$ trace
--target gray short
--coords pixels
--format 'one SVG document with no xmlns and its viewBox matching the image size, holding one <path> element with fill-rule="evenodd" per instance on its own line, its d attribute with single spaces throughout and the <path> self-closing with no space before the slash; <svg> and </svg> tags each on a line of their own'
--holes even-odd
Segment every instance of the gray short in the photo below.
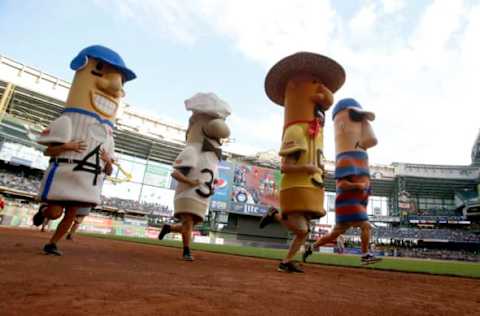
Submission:
<svg viewBox="0 0 480 316">
<path fill-rule="evenodd" d="M 78 208 L 76 212 L 76 216 L 88 216 L 91 210 L 91 207 L 80 207 L 82 208 Z"/>
</svg>

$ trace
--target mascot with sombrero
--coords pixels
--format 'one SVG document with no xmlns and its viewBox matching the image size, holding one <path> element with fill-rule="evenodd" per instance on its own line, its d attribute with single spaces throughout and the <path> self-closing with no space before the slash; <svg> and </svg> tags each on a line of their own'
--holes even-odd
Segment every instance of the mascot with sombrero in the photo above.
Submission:
<svg viewBox="0 0 480 316">
<path fill-rule="evenodd" d="M 282 177 L 279 196 L 280 202 L 280 210 L 271 208 L 260 222 L 260 228 L 264 227 L 275 220 L 281 222 L 295 235 L 286 257 L 278 266 L 278 271 L 291 272 L 304 272 L 301 268 L 293 262 L 293 258 L 305 241 L 308 233 L 309 220 L 322 217 L 326 214 L 323 206 L 325 170 L 322 163 L 323 155 L 323 130 L 325 113 L 333 103 L 333 95 L 343 84 L 345 80 L 345 71 L 337 62 L 325 56 L 308 52 L 299 52 L 281 60 L 273 66 L 266 76 L 265 85 L 266 94 L 273 102 L 285 108 L 282 142 L 279 154 L 282 158 L 281 165 Z"/>
<path fill-rule="evenodd" d="M 356 100 L 349 98 L 339 101 L 334 108 L 332 115 L 334 122 L 336 161 L 335 175 L 336 183 L 336 197 L 335 202 L 336 224 L 331 232 L 319 239 L 312 245 L 308 245 L 302 257 L 304 262 L 312 254 L 313 249 L 317 249 L 321 246 L 333 241 L 351 227 L 359 227 L 361 231 L 361 247 L 362 253 L 361 260 L 362 264 L 371 264 L 381 260 L 369 251 L 369 246 L 371 225 L 368 220 L 367 209 L 369 196 L 371 191 L 367 149 L 373 147 L 377 144 L 377 139 L 369 122 L 375 119 L 374 113 L 363 110 L 361 105 Z"/>
<path fill-rule="evenodd" d="M 44 154 L 51 156 L 50 163 L 42 182 L 39 194 L 39 199 L 43 204 L 33 218 L 34 225 L 38 226 L 42 224 L 45 219 L 55 219 L 60 217 L 65 209 L 65 215 L 51 239 L 44 249 L 47 254 L 61 255 L 57 248 L 56 244 L 70 228 L 79 208 L 90 208 L 100 203 L 100 195 L 105 175 L 111 173 L 114 151 L 113 129 L 121 98 L 125 95 L 123 88 L 124 83 L 135 78 L 135 74 L 128 68 L 118 53 L 104 46 L 94 45 L 81 50 L 77 56 L 71 62 L 70 66 L 75 73 L 63 113 L 42 132 L 36 142 L 48 146 Z"/>
<path fill-rule="evenodd" d="M 213 93 L 198 93 L 184 102 L 187 111 L 192 111 L 186 135 L 186 145 L 184 149 L 177 157 L 173 165 L 174 169 L 172 176 L 178 182 L 176 187 L 174 201 L 174 216 L 180 220 L 179 224 L 171 225 L 165 224 L 157 237 L 161 240 L 170 232 L 181 233 L 183 244 L 183 261 L 193 261 L 190 248 L 191 237 L 194 225 L 202 222 L 207 212 L 210 198 L 213 194 L 218 174 L 217 166 L 222 157 L 221 147 L 223 140 L 229 137 L 230 131 L 225 121 L 227 116 L 231 115 L 231 110 L 228 104 Z"/>
</svg>

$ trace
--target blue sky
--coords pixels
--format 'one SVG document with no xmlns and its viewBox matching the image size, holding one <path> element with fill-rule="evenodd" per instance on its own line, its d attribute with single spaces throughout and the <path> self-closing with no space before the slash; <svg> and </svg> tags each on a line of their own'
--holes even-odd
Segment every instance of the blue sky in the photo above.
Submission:
<svg viewBox="0 0 480 316">
<path fill-rule="evenodd" d="M 335 98 L 354 97 L 366 108 L 378 113 L 374 126 L 380 144 L 370 152 L 372 163 L 409 162 L 449 164 L 469 164 L 471 147 L 479 129 L 480 105 L 474 101 L 478 98 L 476 78 L 479 70 L 480 1 L 422 1 L 382 0 L 375 1 L 265 0 L 184 0 L 142 0 L 26 1 L 0 0 L 0 53 L 68 80 L 73 77 L 68 63 L 80 49 L 91 44 L 102 44 L 117 50 L 128 64 L 138 75 L 138 79 L 126 84 L 127 102 L 143 111 L 185 125 L 188 115 L 182 103 L 185 99 L 200 91 L 212 91 L 230 103 L 234 112 L 229 119 L 235 141 L 231 146 L 236 150 L 250 152 L 278 149 L 282 126 L 282 109 L 268 101 L 263 89 L 265 75 L 271 65 L 283 57 L 296 51 L 309 50 L 330 56 L 342 64 L 347 72 L 347 82 Z M 327 158 L 334 159 L 332 124 L 329 120 L 325 128 L 325 143 Z"/>
</svg>

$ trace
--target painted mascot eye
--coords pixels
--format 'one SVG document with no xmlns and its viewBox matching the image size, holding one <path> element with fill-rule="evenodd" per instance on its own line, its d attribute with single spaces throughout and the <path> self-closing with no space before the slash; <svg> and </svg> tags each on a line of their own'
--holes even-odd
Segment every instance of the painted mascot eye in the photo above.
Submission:
<svg viewBox="0 0 480 316">
<path fill-rule="evenodd" d="M 96 66 L 96 70 L 98 71 L 102 71 L 104 67 L 104 64 L 102 62 L 98 62 Z"/>
<path fill-rule="evenodd" d="M 365 114 L 361 112 L 356 111 L 351 109 L 350 111 L 349 109 L 349 116 L 352 121 L 356 122 L 360 122 L 365 119 Z"/>
</svg>

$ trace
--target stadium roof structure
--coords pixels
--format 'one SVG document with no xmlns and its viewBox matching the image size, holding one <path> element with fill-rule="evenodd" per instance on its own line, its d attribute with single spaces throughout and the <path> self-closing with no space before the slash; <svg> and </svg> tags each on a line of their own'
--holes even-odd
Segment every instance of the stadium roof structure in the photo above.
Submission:
<svg viewBox="0 0 480 316">
<path fill-rule="evenodd" d="M 423 177 L 405 177 L 400 181 L 404 181 L 404 190 L 418 197 L 433 197 L 437 198 L 450 199 L 454 196 L 455 192 L 462 190 L 466 188 L 474 188 L 478 182 L 478 180 L 452 179 L 427 178 Z"/>
<path fill-rule="evenodd" d="M 63 102 L 41 94 L 16 86 L 12 95 L 10 102 L 6 111 L 9 114 L 8 125 L 4 124 L 2 126 L 1 132 L 11 137 L 20 137 L 23 141 L 30 140 L 24 135 L 17 135 L 15 130 L 7 127 L 14 121 L 23 121 L 33 126 L 38 125 L 45 127 L 62 113 L 65 105 Z M 183 144 L 176 142 L 163 140 L 131 131 L 127 129 L 120 129 L 116 128 L 114 132 L 116 147 L 118 152 L 140 158 L 171 164 L 183 147 Z M 6 82 L 0 80 L 0 86 L 5 90 Z"/>
</svg>

